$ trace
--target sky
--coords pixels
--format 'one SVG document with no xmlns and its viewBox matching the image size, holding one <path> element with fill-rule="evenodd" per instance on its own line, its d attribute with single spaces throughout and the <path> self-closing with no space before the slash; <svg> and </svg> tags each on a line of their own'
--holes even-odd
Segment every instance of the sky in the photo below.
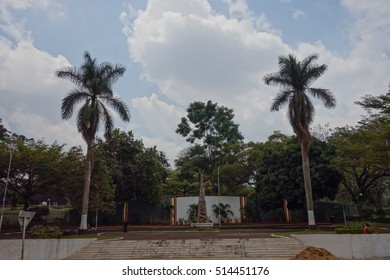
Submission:
<svg viewBox="0 0 390 280">
<path fill-rule="evenodd" d="M 387 0 L 135 0 L 0 0 L 0 115 L 4 126 L 13 132 L 50 143 L 57 142 L 69 146 L 84 146 L 84 142 L 77 130 L 74 118 L 64 121 L 60 113 L 61 101 L 73 87 L 72 82 L 54 77 L 56 69 L 70 65 L 78 67 L 83 61 L 83 52 L 87 51 L 100 62 L 124 65 L 127 70 L 113 87 L 115 93 L 130 107 L 131 121 L 125 124 L 115 115 L 115 126 L 125 131 L 132 130 L 136 139 L 142 139 L 146 147 L 155 145 L 172 162 L 188 144 L 175 130 L 190 103 L 196 101 L 210 101 L 234 110 L 236 122 L 246 141 L 263 142 L 276 130 L 293 135 L 284 109 L 278 112 L 270 112 L 271 103 L 280 88 L 264 85 L 263 76 L 278 71 L 278 56 L 292 54 L 301 60 L 314 53 L 319 55 L 318 64 L 327 64 L 328 70 L 312 86 L 330 89 L 337 101 L 336 109 L 325 109 L 319 101 L 315 101 L 316 114 L 313 126 L 329 124 L 331 128 L 357 124 L 364 112 L 355 102 L 367 94 L 378 95 L 387 92 L 390 81 L 390 4 Z"/>
</svg>

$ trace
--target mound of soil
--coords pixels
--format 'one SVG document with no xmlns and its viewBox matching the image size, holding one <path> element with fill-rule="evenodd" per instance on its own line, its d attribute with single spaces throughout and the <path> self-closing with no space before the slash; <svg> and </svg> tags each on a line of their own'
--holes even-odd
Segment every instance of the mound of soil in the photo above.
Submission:
<svg viewBox="0 0 390 280">
<path fill-rule="evenodd" d="M 326 249 L 310 246 L 298 254 L 293 258 L 291 259 L 298 260 L 337 260 L 338 258 L 328 251 Z"/>
</svg>

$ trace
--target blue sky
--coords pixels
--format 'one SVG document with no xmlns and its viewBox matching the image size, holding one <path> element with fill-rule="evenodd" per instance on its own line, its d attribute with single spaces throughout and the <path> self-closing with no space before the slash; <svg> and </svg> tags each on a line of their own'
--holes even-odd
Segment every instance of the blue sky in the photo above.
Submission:
<svg viewBox="0 0 390 280">
<path fill-rule="evenodd" d="M 84 144 L 76 129 L 74 120 L 62 121 L 60 117 L 60 102 L 73 84 L 54 77 L 54 70 L 66 65 L 79 66 L 82 62 L 82 53 L 87 50 L 100 61 L 123 64 L 127 69 L 126 74 L 114 85 L 114 90 L 130 107 L 132 118 L 128 125 L 117 120 L 116 125 L 124 130 L 133 130 L 136 138 L 142 138 L 146 146 L 157 145 L 172 161 L 187 144 L 174 131 L 190 102 L 211 100 L 234 110 L 241 130 L 246 140 L 263 141 L 275 130 L 293 134 L 283 111 L 270 113 L 269 108 L 278 88 L 263 85 L 262 78 L 265 74 L 277 71 L 277 56 L 292 53 L 301 59 L 312 53 L 319 53 L 319 63 L 328 64 L 328 70 L 313 86 L 329 88 L 338 100 L 336 109 L 326 110 L 318 102 L 314 126 L 328 123 L 333 127 L 356 124 L 363 112 L 354 102 L 366 94 L 381 94 L 388 90 L 390 66 L 389 48 L 390 44 L 390 3 L 386 0 L 150 0 L 111 1 L 107 0 L 0 0 L 0 116 L 7 128 L 15 132 L 39 139 L 43 138 L 50 143 L 57 140 L 70 146 Z"/>
</svg>

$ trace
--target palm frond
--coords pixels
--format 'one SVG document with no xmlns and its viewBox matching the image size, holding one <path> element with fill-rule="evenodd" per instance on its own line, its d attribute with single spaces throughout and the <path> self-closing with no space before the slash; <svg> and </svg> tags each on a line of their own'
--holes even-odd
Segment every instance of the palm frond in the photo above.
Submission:
<svg viewBox="0 0 390 280">
<path fill-rule="evenodd" d="M 281 92 L 275 97 L 271 106 L 271 111 L 279 111 L 280 108 L 287 103 L 290 97 L 293 92 L 291 91 L 286 90 Z"/>
<path fill-rule="evenodd" d="M 114 126 L 114 121 L 112 116 L 109 110 L 100 102 L 99 103 L 99 110 L 101 113 L 101 117 L 103 120 L 103 121 L 105 128 L 105 137 L 109 137 Z"/>
<path fill-rule="evenodd" d="M 130 115 L 128 107 L 125 103 L 118 98 L 114 97 L 110 98 L 104 98 L 103 101 L 113 108 L 119 115 L 122 120 L 126 122 L 130 121 Z"/>
<path fill-rule="evenodd" d="M 334 96 L 330 91 L 326 89 L 316 88 L 311 88 L 307 89 L 310 94 L 315 97 L 320 99 L 324 104 L 326 108 L 334 108 L 336 105 L 336 100 Z"/>
<path fill-rule="evenodd" d="M 269 74 L 268 74 L 263 77 L 263 81 L 268 85 L 279 85 L 285 88 L 289 88 L 291 83 L 289 79 L 281 75 L 279 74 L 281 73 L 271 73 Z"/>
<path fill-rule="evenodd" d="M 307 88 L 322 75 L 326 72 L 327 68 L 327 66 L 325 65 L 311 65 L 306 69 L 303 81 Z"/>
<path fill-rule="evenodd" d="M 81 102 L 88 99 L 89 97 L 88 93 L 75 89 L 71 91 L 70 91 L 66 97 L 62 100 L 61 111 L 62 119 L 69 119 L 72 117 L 75 106 L 76 106 Z"/>
<path fill-rule="evenodd" d="M 310 55 L 304 59 L 301 63 L 301 67 L 303 71 L 303 72 L 307 72 L 308 67 L 312 65 L 313 65 L 313 61 L 317 60 L 319 57 L 319 55 L 317 54 L 314 54 Z"/>
<path fill-rule="evenodd" d="M 109 64 L 105 64 L 104 66 L 103 64 L 104 74 L 104 79 L 106 84 L 110 87 L 125 73 L 126 69 L 123 65 L 116 64 L 114 68 L 113 66 Z"/>
<path fill-rule="evenodd" d="M 79 87 L 83 87 L 84 86 L 83 81 L 82 74 L 77 68 L 69 66 L 66 66 L 59 69 L 55 72 L 55 75 L 59 78 L 63 78 L 68 79 L 72 82 L 77 86 Z"/>
<path fill-rule="evenodd" d="M 78 113 L 77 118 L 77 124 L 78 130 L 86 141 L 93 141 L 98 130 L 98 129 L 100 122 L 100 117 L 99 119 L 100 114 L 99 109 L 98 107 L 93 105 L 90 101 L 88 101 L 81 107 Z"/>
</svg>

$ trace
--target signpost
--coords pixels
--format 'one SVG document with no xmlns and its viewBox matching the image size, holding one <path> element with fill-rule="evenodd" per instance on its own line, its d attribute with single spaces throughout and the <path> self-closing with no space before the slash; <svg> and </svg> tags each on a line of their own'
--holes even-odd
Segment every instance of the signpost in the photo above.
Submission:
<svg viewBox="0 0 390 280">
<path fill-rule="evenodd" d="M 26 228 L 33 218 L 35 216 L 36 212 L 28 211 L 20 211 L 18 218 L 18 221 L 20 225 L 22 232 L 22 241 L 21 256 L 21 260 L 25 259 L 24 258 L 24 244 Z"/>
</svg>

